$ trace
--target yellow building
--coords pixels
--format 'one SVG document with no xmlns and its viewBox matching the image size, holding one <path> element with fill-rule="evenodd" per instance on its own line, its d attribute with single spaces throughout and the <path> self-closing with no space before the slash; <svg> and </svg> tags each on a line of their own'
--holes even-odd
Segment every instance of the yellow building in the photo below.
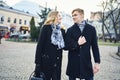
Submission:
<svg viewBox="0 0 120 80">
<path fill-rule="evenodd" d="M 13 9 L 13 8 L 8 6 L 2 1 L 0 1 L 0 30 L 2 30 L 6 32 L 8 31 L 12 32 L 10 31 L 18 31 L 16 32 L 21 31 L 29 31 L 30 29 L 30 21 L 33 16 L 34 18 L 36 27 L 37 25 L 38 27 L 38 24 L 39 18 L 36 16 L 27 12 L 24 12 L 19 10 Z"/>
</svg>

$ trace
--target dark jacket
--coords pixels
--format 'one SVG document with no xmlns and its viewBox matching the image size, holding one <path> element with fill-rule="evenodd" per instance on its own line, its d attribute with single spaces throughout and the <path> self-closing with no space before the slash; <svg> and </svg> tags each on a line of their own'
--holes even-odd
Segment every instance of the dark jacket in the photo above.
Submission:
<svg viewBox="0 0 120 80">
<path fill-rule="evenodd" d="M 80 30 L 80 29 L 77 24 L 75 24 L 67 30 L 65 42 L 66 42 L 66 48 L 69 50 L 68 55 L 68 59 L 67 72 L 66 72 L 68 76 L 79 78 L 88 78 L 93 77 L 93 72 L 91 58 L 90 48 L 92 47 L 92 49 L 94 60 L 96 63 L 100 63 L 100 57 L 97 41 L 96 31 L 94 27 L 86 23 L 82 33 Z M 78 44 L 78 39 L 81 35 L 84 36 L 87 42 L 84 44 L 80 46 Z"/>
<path fill-rule="evenodd" d="M 58 46 L 56 46 L 51 43 L 51 39 L 52 29 L 51 25 L 44 25 L 44 27 L 43 27 L 41 32 L 40 35 L 37 46 L 36 50 L 35 61 L 36 64 L 40 64 L 40 68 L 41 66 L 40 70 L 48 74 L 48 75 L 52 73 L 54 69 L 54 66 L 57 66 L 59 69 L 61 73 L 62 56 L 62 49 L 58 49 Z M 61 31 L 64 39 L 65 34 L 65 30 L 61 29 Z"/>
<path fill-rule="evenodd" d="M 0 40 L 2 37 L 2 32 L 0 30 Z"/>
</svg>

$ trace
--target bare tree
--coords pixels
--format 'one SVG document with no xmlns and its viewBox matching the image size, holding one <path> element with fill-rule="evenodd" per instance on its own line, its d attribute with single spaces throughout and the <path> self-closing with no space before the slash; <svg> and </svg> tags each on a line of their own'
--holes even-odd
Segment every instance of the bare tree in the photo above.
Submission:
<svg viewBox="0 0 120 80">
<path fill-rule="evenodd" d="M 104 36 L 105 38 L 105 30 L 103 29 L 106 29 L 108 33 L 109 34 L 110 34 L 108 29 L 106 23 L 105 23 L 108 18 L 110 15 L 111 14 L 107 15 L 106 16 L 107 4 L 108 0 L 106 1 L 102 1 L 100 5 L 101 8 L 102 6 L 102 17 L 101 15 L 102 19 L 101 17 L 102 25 L 102 30 L 103 36 L 103 40 L 105 40 Z"/>
<path fill-rule="evenodd" d="M 120 24 L 119 26 L 120 18 L 120 4 L 119 0 L 110 0 L 109 5 L 111 7 L 108 7 L 108 10 L 111 12 L 110 17 L 112 23 L 112 27 L 113 27 L 115 33 L 116 39 L 117 40 L 119 36 L 117 35 L 119 34 L 117 30 L 119 30 L 120 26 L 119 28 Z M 116 41 L 115 40 L 115 42 L 116 42 Z"/>
<path fill-rule="evenodd" d="M 100 7 L 102 7 L 102 16 L 101 20 L 102 18 L 101 22 L 102 20 L 102 25 L 103 39 L 104 41 L 105 31 L 106 28 L 107 32 L 108 33 L 110 38 L 111 38 L 111 36 L 110 32 L 109 27 L 111 27 L 115 30 L 114 31 L 117 39 L 118 37 L 118 31 L 117 33 L 118 26 L 117 26 L 120 19 L 120 4 L 119 0 L 104 0 L 106 1 L 102 1 Z M 108 23 L 108 20 L 110 22 Z M 110 24 L 111 25 L 107 25 L 109 24 Z"/>
</svg>

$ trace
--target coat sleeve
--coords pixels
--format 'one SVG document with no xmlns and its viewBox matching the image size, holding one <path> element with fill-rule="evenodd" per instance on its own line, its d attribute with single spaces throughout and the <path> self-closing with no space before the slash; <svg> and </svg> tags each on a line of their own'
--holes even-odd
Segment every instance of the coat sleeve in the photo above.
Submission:
<svg viewBox="0 0 120 80">
<path fill-rule="evenodd" d="M 100 63 L 100 55 L 98 45 L 96 32 L 95 28 L 93 28 L 92 39 L 92 50 L 95 63 Z"/>
<path fill-rule="evenodd" d="M 74 50 L 78 48 L 79 48 L 78 41 L 74 39 L 72 33 L 75 33 L 70 29 L 68 29 L 66 33 L 65 40 L 65 46 L 67 47 L 64 47 L 68 50 Z"/>
<path fill-rule="evenodd" d="M 46 39 L 47 35 L 46 37 L 47 33 L 47 27 L 45 26 L 44 25 L 40 33 L 40 34 L 37 45 L 36 50 L 35 58 L 35 62 L 36 64 L 40 64 L 41 63 L 41 59 L 43 51 L 43 50 L 45 43 Z"/>
<path fill-rule="evenodd" d="M 66 32 L 65 31 L 67 30 L 63 29 L 61 30 L 62 32 L 62 34 L 64 41 L 65 44 L 65 38 Z M 62 49 L 67 50 L 66 48 L 66 44 L 65 47 Z"/>
</svg>

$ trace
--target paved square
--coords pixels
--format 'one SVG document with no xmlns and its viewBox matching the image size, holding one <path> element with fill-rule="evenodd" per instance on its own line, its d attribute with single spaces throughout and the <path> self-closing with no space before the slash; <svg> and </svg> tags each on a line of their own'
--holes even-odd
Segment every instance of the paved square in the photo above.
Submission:
<svg viewBox="0 0 120 80">
<path fill-rule="evenodd" d="M 0 80 L 28 80 L 29 77 L 31 73 L 34 69 L 35 63 L 34 65 L 34 60 L 36 45 L 36 43 L 26 43 L 14 42 L 4 41 L 4 38 L 2 41 L 2 44 L 0 44 Z M 95 74 L 95 80 L 120 80 L 120 60 L 119 60 L 115 58 L 111 57 L 111 55 L 116 56 L 115 54 L 117 51 L 117 47 L 103 46 L 99 46 L 100 50 L 101 58 L 101 68 L 99 73 Z M 62 80 L 68 80 L 68 77 L 66 75 L 67 56 L 67 51 L 64 51 L 63 56 L 62 74 Z"/>
</svg>

